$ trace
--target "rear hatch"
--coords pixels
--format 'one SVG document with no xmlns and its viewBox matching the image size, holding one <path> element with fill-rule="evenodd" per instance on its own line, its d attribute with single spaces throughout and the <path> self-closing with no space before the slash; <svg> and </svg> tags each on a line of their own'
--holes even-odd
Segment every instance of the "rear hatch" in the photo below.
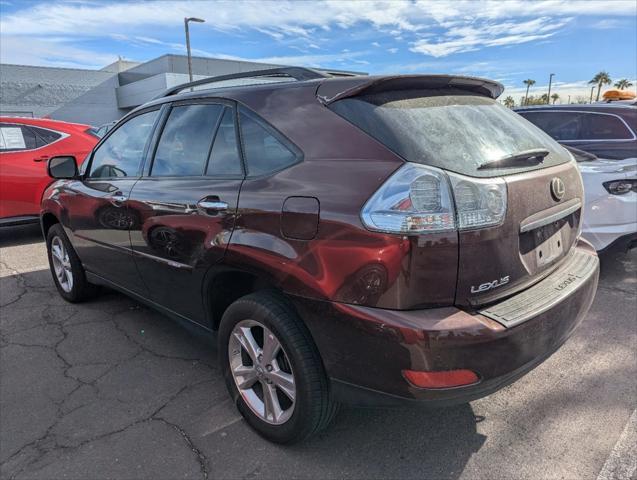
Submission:
<svg viewBox="0 0 637 480">
<path fill-rule="evenodd" d="M 456 297 L 456 305 L 473 308 L 491 303 L 522 290 L 542 279 L 561 264 L 571 251 L 579 233 L 583 192 L 581 178 L 575 162 L 567 151 L 542 131 L 492 98 L 498 94 L 497 89 L 477 89 L 469 82 L 466 87 L 460 82 L 429 86 L 425 75 L 419 84 L 411 77 L 407 88 L 401 88 L 400 80 L 367 90 L 361 88 L 349 95 L 334 96 L 337 100 L 326 102 L 332 110 L 356 125 L 407 161 L 440 169 L 446 173 L 455 202 L 459 251 Z M 480 223 L 479 214 L 473 215 L 474 223 L 460 221 L 460 212 L 473 201 L 474 186 L 488 185 L 492 182 L 500 186 L 506 209 L 495 221 Z"/>
</svg>

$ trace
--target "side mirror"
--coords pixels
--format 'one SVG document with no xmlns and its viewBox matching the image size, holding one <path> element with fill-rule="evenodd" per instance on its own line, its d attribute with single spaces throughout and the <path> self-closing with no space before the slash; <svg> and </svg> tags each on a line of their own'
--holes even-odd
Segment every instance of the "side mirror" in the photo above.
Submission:
<svg viewBox="0 0 637 480">
<path fill-rule="evenodd" d="M 78 169 L 75 157 L 71 156 L 57 156 L 50 158 L 48 165 L 48 175 L 55 179 L 72 179 L 78 177 Z"/>
</svg>

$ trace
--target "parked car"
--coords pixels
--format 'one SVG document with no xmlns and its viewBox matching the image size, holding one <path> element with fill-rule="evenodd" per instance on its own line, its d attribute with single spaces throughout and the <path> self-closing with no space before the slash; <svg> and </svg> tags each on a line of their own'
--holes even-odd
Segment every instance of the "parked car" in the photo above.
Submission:
<svg viewBox="0 0 637 480">
<path fill-rule="evenodd" d="M 585 205 L 582 235 L 595 246 L 598 251 L 612 247 L 629 248 L 635 245 L 637 226 L 637 196 L 633 187 L 637 182 L 637 171 L 635 165 L 637 161 L 637 106 L 634 101 L 580 105 L 542 106 L 516 110 L 519 114 L 542 129 L 565 146 L 569 148 L 578 160 L 585 187 Z"/>
<path fill-rule="evenodd" d="M 302 440 L 328 425 L 340 402 L 370 405 L 426 404 L 449 405 L 485 396 L 509 384 L 545 360 L 566 341 L 591 306 L 597 288 L 599 264 L 594 248 L 579 236 L 583 192 L 580 174 L 570 155 L 548 135 L 493 100 L 504 90 L 500 83 L 474 78 L 434 75 L 334 78 L 302 68 L 285 68 L 218 77 L 176 87 L 124 117 L 95 147 L 82 174 L 77 172 L 73 157 L 52 158 L 48 169 L 57 180 L 44 195 L 41 220 L 54 281 L 61 296 L 72 302 L 84 300 L 100 285 L 109 285 L 180 321 L 197 326 L 217 340 L 220 363 L 230 395 L 249 425 L 271 441 L 286 443 Z M 178 92 L 218 81 L 268 75 L 291 75 L 296 81 Z"/>
<path fill-rule="evenodd" d="M 49 158 L 59 155 L 71 155 L 81 162 L 97 142 L 98 138 L 88 133 L 90 126 L 52 120 L 15 117 L 0 117 L 0 226 L 38 222 L 42 195 L 47 185 L 52 182 L 47 172 L 47 162 Z"/>
<path fill-rule="evenodd" d="M 593 155 L 568 146 L 578 163 L 584 184 L 585 198 L 582 231 L 582 236 L 587 240 L 599 251 L 614 248 L 624 250 L 637 247 L 637 157 L 620 160 L 601 159 Z"/>
<path fill-rule="evenodd" d="M 625 102 L 599 103 L 580 105 L 549 105 L 519 108 L 515 111 L 543 130 L 560 143 L 591 153 L 600 158 L 612 160 L 619 160 L 637 157 L 637 105 L 632 102 Z"/>
</svg>

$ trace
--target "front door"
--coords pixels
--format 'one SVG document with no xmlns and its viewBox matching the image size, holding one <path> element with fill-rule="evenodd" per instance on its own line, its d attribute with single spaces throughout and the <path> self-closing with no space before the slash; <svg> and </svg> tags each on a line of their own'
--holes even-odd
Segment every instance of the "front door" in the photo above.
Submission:
<svg viewBox="0 0 637 480">
<path fill-rule="evenodd" d="M 140 176 L 143 160 L 149 148 L 151 136 L 159 115 L 159 109 L 139 113 L 114 129 L 94 150 L 87 172 L 81 181 L 72 182 L 69 186 L 65 202 L 69 210 L 70 225 L 75 240 L 74 245 L 86 269 L 136 293 L 145 294 L 146 290 L 135 267 L 130 247 L 129 228 L 137 228 L 143 221 L 145 211 L 129 206 L 129 195 L 133 186 Z"/>
<path fill-rule="evenodd" d="M 140 223 L 131 225 L 130 234 L 136 263 L 153 301 L 189 319 L 203 324 L 206 319 L 202 291 L 203 279 L 209 268 L 222 259 L 233 230 L 240 188 L 244 177 L 235 125 L 235 109 L 232 104 L 207 101 L 179 102 L 172 106 L 164 125 L 152 159 L 143 177 L 135 185 L 130 195 L 129 206 L 146 212 Z"/>
</svg>

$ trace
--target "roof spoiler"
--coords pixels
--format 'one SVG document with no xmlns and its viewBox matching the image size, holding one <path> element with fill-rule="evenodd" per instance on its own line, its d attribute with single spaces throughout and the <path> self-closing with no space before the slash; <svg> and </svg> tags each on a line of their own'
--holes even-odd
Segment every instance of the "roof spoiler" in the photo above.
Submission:
<svg viewBox="0 0 637 480">
<path fill-rule="evenodd" d="M 407 90 L 455 87 L 495 99 L 501 95 L 504 89 L 503 85 L 495 81 L 474 77 L 446 75 L 397 75 L 395 76 L 363 77 L 351 77 L 322 83 L 317 90 L 317 96 L 321 102 L 327 105 L 344 98 L 365 94 L 370 94 L 393 90 Z"/>
</svg>

